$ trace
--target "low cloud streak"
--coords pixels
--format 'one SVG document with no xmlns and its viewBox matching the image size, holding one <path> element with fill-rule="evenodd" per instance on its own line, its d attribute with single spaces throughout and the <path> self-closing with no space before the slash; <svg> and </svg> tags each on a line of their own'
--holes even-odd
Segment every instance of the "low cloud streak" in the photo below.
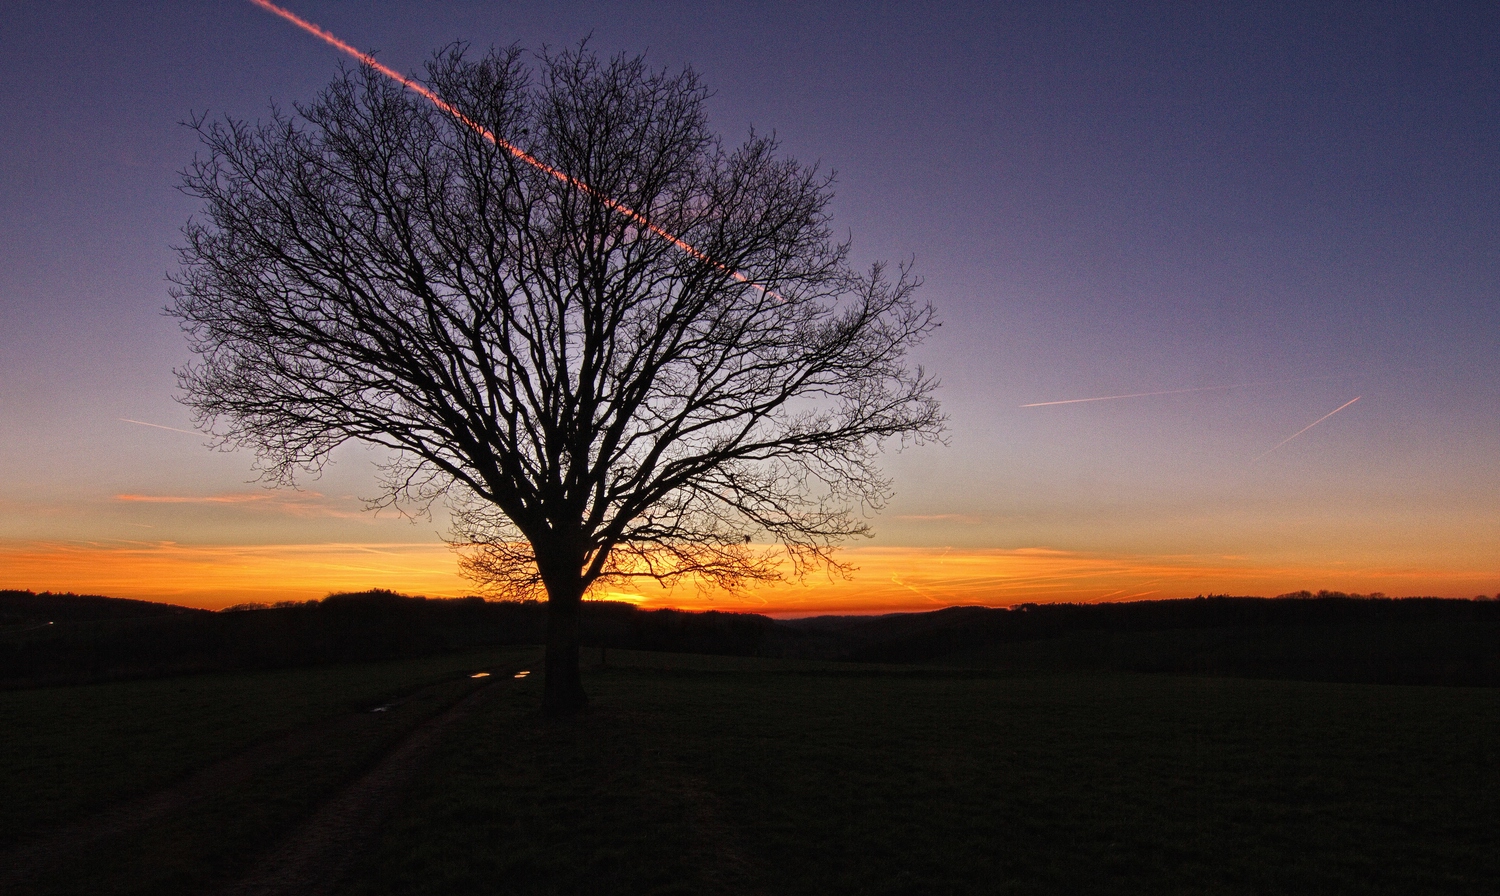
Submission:
<svg viewBox="0 0 1500 896">
<path fill-rule="evenodd" d="M 1005 606 L 1028 602 L 1072 602 L 1189 597 L 1202 593 L 1273 595 L 1303 589 L 1461 596 L 1494 591 L 1490 569 L 1437 569 L 1395 565 L 1346 568 L 1264 562 L 1219 556 L 1143 555 L 1075 552 L 1044 547 L 979 550 L 903 547 L 860 547 L 840 552 L 857 569 L 850 580 L 815 574 L 802 581 L 729 592 L 682 587 L 670 590 L 647 586 L 600 596 L 628 600 L 645 608 L 717 609 L 790 615 L 923 611 L 949 605 Z M 338 591 L 379 587 L 440 598 L 473 593 L 475 587 L 457 574 L 453 553 L 443 543 L 195 545 L 158 541 L 0 542 L 0 587 L 104 594 L 216 608 L 248 601 L 303 600 Z"/>
</svg>

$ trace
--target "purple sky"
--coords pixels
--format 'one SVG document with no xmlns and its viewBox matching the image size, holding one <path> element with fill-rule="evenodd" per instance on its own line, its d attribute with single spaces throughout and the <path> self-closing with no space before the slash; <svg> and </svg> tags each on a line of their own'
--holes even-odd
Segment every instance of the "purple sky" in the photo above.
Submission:
<svg viewBox="0 0 1500 896">
<path fill-rule="evenodd" d="M 839 172 L 835 213 L 862 262 L 914 257 L 946 325 L 919 356 L 941 376 L 952 444 L 890 456 L 899 498 L 876 523 L 877 545 L 971 551 L 1043 548 L 1092 556 L 1212 560 L 1296 572 L 1265 585 L 1468 596 L 1500 590 L 1500 6 L 1489 4 L 1020 4 L 998 12 L 985 5 L 426 3 L 288 1 L 289 8 L 407 72 L 444 43 L 570 45 L 587 36 L 600 53 L 647 51 L 657 66 L 693 66 L 713 90 L 713 124 L 730 139 L 774 129 L 788 154 Z M 318 511 L 266 513 L 263 502 L 130 502 L 118 495 L 209 497 L 253 492 L 249 456 L 208 452 L 198 437 L 122 422 L 120 417 L 188 430 L 170 369 L 186 360 L 185 341 L 162 312 L 178 229 L 196 208 L 173 188 L 196 143 L 179 122 L 196 112 L 251 118 L 310 97 L 337 72 L 337 53 L 246 2 L 56 3 L 11 0 L 0 36 L 0 587 L 73 588 L 69 573 L 6 575 L 4 551 L 144 541 L 218 545 L 433 541 L 441 526 L 359 514 L 354 496 L 374 493 L 365 455 L 351 450 L 305 501 Z M 1027 409 L 1023 403 L 1229 385 L 1236 388 Z M 1360 401 L 1267 455 L 1276 444 L 1356 396 Z M 1236 590 L 1195 579 L 1186 590 Z"/>
</svg>

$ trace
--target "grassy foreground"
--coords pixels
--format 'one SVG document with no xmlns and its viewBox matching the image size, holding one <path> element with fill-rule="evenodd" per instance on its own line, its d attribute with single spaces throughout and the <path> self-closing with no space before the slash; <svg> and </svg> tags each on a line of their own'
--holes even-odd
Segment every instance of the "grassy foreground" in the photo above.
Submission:
<svg viewBox="0 0 1500 896">
<path fill-rule="evenodd" d="M 345 896 L 397 893 L 824 893 L 1495 892 L 1500 881 L 1500 690 L 1265 681 L 1118 674 L 1000 675 L 941 669 L 611 652 L 609 667 L 586 673 L 594 706 L 580 718 L 552 722 L 539 718 L 540 680 L 497 678 L 477 710 L 452 726 L 341 888 Z M 195 770 L 297 731 L 314 732 L 239 779 L 139 830 L 91 843 L 15 893 L 200 893 L 233 883 L 306 816 L 471 684 L 467 670 L 535 661 L 528 649 L 266 673 L 203 676 L 0 693 L 0 849 L 181 781 Z M 420 687 L 422 695 L 377 716 L 359 710 Z"/>
<path fill-rule="evenodd" d="M 506 649 L 454 654 L 423 659 L 269 672 L 183 676 L 165 679 L 0 692 L 0 892 L 51 893 L 202 893 L 235 878 L 297 823 L 413 729 L 473 687 L 467 672 L 528 661 L 537 654 L 533 649 Z M 70 837 L 106 814 L 182 784 L 196 772 L 248 754 L 259 760 L 160 817 L 120 833 L 70 844 Z M 7 850 L 57 838 L 66 831 L 59 859 L 21 883 L 5 882 Z M 391 709 L 374 715 L 366 710 L 389 703 Z"/>
<path fill-rule="evenodd" d="M 1493 892 L 1500 879 L 1500 691 L 1116 675 L 993 678 L 952 671 L 801 664 L 610 652 L 611 667 L 588 676 L 594 707 L 580 719 L 550 723 L 537 717 L 538 681 L 501 689 L 447 743 L 346 893 L 660 893 Z"/>
</svg>

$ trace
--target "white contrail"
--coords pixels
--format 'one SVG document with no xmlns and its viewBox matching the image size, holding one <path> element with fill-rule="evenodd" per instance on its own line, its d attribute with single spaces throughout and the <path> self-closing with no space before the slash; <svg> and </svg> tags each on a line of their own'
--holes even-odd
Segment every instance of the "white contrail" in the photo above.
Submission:
<svg viewBox="0 0 1500 896">
<path fill-rule="evenodd" d="M 1356 397 L 1337 408 L 1295 433 L 1261 454 L 1252 459 L 1251 464 L 1298 437 L 1312 428 L 1360 400 L 1360 395 Z"/>
<path fill-rule="evenodd" d="M 1125 394 L 1065 400 L 1051 401 L 1022 404 L 1020 408 L 1026 408 L 1094 402 L 1143 397 L 1191 393 L 1196 392 L 1225 390 L 1260 384 L 1238 384 L 1232 385 L 1214 386 Z"/>
<path fill-rule="evenodd" d="M 356 48 L 319 26 L 267 0 L 249 0 L 254 4 L 302 29 L 425 98 L 494 145 L 504 150 L 519 160 L 597 199 L 605 205 L 694 258 L 703 261 L 728 274 L 733 278 L 779 300 L 781 296 L 774 291 L 753 281 L 745 274 L 713 259 L 681 238 L 654 224 L 643 214 L 595 190 L 587 184 L 540 160 L 513 144 L 499 137 L 487 128 L 466 116 L 457 108 L 424 85 L 379 62 L 375 57 Z"/>
<path fill-rule="evenodd" d="M 1037 402 L 1020 405 L 1021 408 L 1042 407 L 1156 396 L 1183 394 L 1210 391 L 1221 391 L 1242 388 L 1344 378 L 1344 375 L 1318 376 L 1235 384 L 1122 394 L 1063 400 Z"/>
<path fill-rule="evenodd" d="M 123 422 L 176 432 L 196 436 L 201 436 L 205 434 L 199 432 L 184 430 L 167 426 L 126 418 L 116 418 Z"/>
</svg>

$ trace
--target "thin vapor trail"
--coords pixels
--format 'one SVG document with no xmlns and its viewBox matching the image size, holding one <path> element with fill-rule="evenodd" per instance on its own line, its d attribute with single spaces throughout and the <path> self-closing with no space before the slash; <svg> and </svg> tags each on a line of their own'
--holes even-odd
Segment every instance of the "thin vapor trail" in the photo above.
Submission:
<svg viewBox="0 0 1500 896">
<path fill-rule="evenodd" d="M 1096 402 L 1145 397 L 1193 393 L 1209 391 L 1223 391 L 1233 389 L 1301 382 L 1343 378 L 1339 375 L 1331 375 L 1235 384 L 1123 394 L 1064 400 L 1037 402 L 1020 405 L 1021 408 L 1041 407 Z"/>
<path fill-rule="evenodd" d="M 745 274 L 716 261 L 681 238 L 651 222 L 641 213 L 595 190 L 587 184 L 540 160 L 471 119 L 424 85 L 379 62 L 375 57 L 356 48 L 326 30 L 267 0 L 249 0 L 254 4 L 302 29 L 425 98 L 491 143 L 523 162 L 592 197 L 690 256 L 729 274 L 736 280 L 776 298 L 782 298 L 772 290 L 753 281 Z"/>
<path fill-rule="evenodd" d="M 1356 397 L 1337 408 L 1295 433 L 1261 454 L 1252 459 L 1251 463 L 1253 463 L 1298 437 L 1312 428 L 1360 400 L 1361 395 Z"/>
<path fill-rule="evenodd" d="M 1022 404 L 1020 408 L 1027 408 L 1095 402 L 1142 397 L 1181 394 L 1208 391 L 1218 391 L 1239 388 L 1245 385 L 1260 385 L 1258 384 L 1239 384 L 1233 385 L 1213 386 L 1115 395 L 1065 400 L 1051 401 Z"/>
<path fill-rule="evenodd" d="M 138 425 L 144 426 L 196 436 L 201 436 L 203 433 L 185 430 L 157 424 L 140 421 L 128 418 L 116 418 L 121 421 Z"/>
</svg>

